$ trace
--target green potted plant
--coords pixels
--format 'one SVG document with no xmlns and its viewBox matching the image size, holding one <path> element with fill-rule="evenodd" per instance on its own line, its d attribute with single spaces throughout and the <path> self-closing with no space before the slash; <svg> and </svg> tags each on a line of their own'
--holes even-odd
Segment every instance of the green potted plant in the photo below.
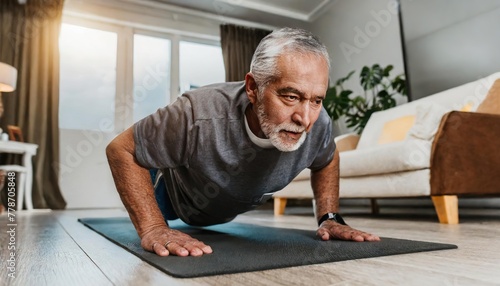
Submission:
<svg viewBox="0 0 500 286">
<path fill-rule="evenodd" d="M 356 72 L 352 71 L 346 76 L 337 80 L 334 85 L 327 90 L 326 97 L 323 103 L 326 110 L 334 122 L 343 116 L 345 116 L 347 127 L 351 128 L 359 134 L 361 134 L 371 115 L 375 112 L 385 110 L 396 106 L 396 102 L 395 97 L 398 95 L 407 96 L 406 82 L 404 74 L 398 75 L 391 79 L 390 72 L 393 68 L 392 64 L 384 68 L 375 63 L 372 67 L 364 66 L 360 73 L 360 84 L 364 91 L 364 95 L 354 95 L 353 91 L 343 87 L 343 84 Z"/>
</svg>

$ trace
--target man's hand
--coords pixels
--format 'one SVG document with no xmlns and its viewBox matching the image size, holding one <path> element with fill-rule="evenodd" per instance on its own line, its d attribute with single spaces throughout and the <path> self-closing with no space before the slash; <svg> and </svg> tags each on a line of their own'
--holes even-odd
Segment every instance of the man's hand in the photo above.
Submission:
<svg viewBox="0 0 500 286">
<path fill-rule="evenodd" d="M 332 239 L 349 240 L 361 242 L 364 241 L 380 241 L 379 237 L 371 234 L 354 229 L 347 225 L 343 225 L 331 220 L 325 220 L 320 226 L 317 231 L 317 236 L 326 241 Z"/>
<path fill-rule="evenodd" d="M 199 256 L 212 253 L 211 247 L 196 239 L 195 239 L 188 235 L 179 231 L 171 229 L 166 226 L 158 226 L 142 234 L 141 245 L 145 250 L 155 253 L 160 256 L 167 256 L 170 254 L 180 256 Z"/>
</svg>

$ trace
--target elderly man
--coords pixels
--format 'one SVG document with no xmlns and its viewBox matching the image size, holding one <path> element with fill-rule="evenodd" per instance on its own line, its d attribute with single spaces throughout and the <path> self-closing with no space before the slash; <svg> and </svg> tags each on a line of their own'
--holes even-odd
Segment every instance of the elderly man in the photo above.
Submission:
<svg viewBox="0 0 500 286">
<path fill-rule="evenodd" d="M 140 237 L 142 248 L 160 255 L 197 256 L 213 252 L 210 246 L 168 226 L 168 220 L 179 218 L 188 224 L 202 226 L 228 222 L 239 214 L 253 209 L 264 202 L 275 192 L 283 188 L 303 169 L 310 168 L 319 228 L 316 233 L 322 240 L 337 239 L 360 241 L 377 241 L 379 237 L 348 227 L 338 213 L 339 187 L 339 155 L 335 148 L 331 121 L 322 106 L 328 84 L 329 57 L 324 45 L 309 32 L 299 29 L 283 28 L 272 33 L 262 40 L 256 50 L 244 82 L 215 84 L 188 92 L 172 104 L 143 119 L 114 139 L 107 148 L 107 156 L 118 192 Z"/>
</svg>

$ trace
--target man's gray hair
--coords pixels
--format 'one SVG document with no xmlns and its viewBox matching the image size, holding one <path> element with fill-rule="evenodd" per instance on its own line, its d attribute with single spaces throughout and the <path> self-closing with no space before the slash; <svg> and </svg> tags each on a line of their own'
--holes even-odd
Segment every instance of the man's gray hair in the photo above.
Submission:
<svg viewBox="0 0 500 286">
<path fill-rule="evenodd" d="M 277 60 L 280 55 L 286 52 L 304 54 L 311 53 L 324 58 L 330 69 L 330 63 L 329 56 L 325 45 L 320 42 L 318 38 L 308 31 L 302 29 L 288 28 L 281 28 L 266 36 L 259 44 L 254 53 L 250 67 L 250 69 L 259 88 L 260 92 L 263 92 L 267 85 L 275 80 L 280 76 L 277 67 Z"/>
</svg>

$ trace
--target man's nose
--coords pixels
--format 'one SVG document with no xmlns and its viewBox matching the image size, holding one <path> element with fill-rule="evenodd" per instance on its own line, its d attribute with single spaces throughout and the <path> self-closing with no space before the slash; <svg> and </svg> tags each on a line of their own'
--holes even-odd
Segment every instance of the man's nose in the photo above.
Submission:
<svg viewBox="0 0 500 286">
<path fill-rule="evenodd" d="M 306 131 L 308 131 L 310 127 L 310 121 L 311 123 L 310 116 L 310 108 L 309 103 L 308 101 L 304 101 L 296 107 L 292 116 L 292 121 L 299 125 L 300 125 L 306 128 Z"/>
</svg>

